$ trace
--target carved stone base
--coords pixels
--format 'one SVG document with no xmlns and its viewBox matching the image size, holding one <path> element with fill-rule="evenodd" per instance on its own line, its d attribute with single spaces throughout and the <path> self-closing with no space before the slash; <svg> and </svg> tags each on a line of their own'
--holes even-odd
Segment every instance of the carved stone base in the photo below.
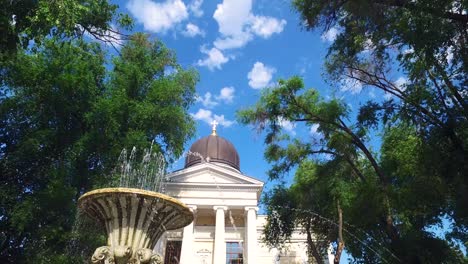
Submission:
<svg viewBox="0 0 468 264">
<path fill-rule="evenodd" d="M 152 250 L 143 248 L 139 249 L 134 252 L 133 253 L 131 247 L 125 246 L 117 246 L 115 247 L 104 246 L 97 248 L 92 256 L 91 260 L 93 264 L 163 264 L 163 260 L 160 255 L 152 252 Z"/>
</svg>

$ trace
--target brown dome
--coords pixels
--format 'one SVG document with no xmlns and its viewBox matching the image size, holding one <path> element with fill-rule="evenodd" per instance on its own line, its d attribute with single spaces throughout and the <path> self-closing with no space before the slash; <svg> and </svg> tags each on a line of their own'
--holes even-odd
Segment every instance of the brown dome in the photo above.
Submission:
<svg viewBox="0 0 468 264">
<path fill-rule="evenodd" d="M 203 157 L 205 161 L 212 162 L 217 162 L 226 164 L 240 171 L 240 165 L 239 156 L 236 150 L 232 144 L 227 140 L 219 136 L 215 135 L 209 135 L 209 136 L 202 138 L 194 143 L 191 147 L 185 161 L 185 168 L 189 167 L 196 164 L 201 163 L 201 158 L 199 154 Z"/>
</svg>

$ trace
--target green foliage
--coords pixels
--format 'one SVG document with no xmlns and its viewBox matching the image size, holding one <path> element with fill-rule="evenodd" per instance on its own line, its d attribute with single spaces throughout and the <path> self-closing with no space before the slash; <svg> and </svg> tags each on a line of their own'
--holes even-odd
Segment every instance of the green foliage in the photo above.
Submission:
<svg viewBox="0 0 468 264">
<path fill-rule="evenodd" d="M 303 89 L 303 81 L 296 77 L 279 81 L 279 85 L 266 91 L 255 107 L 239 112 L 239 119 L 242 123 L 255 125 L 261 131 L 265 130 L 267 147 L 265 154 L 272 166 L 269 177 L 276 179 L 286 172 L 297 169 L 295 183 L 289 188 L 283 188 L 283 192 L 310 193 L 318 199 L 326 202 L 308 209 L 336 220 L 330 210 L 338 200 L 342 206 L 343 217 L 352 227 L 353 236 L 345 235 L 346 248 L 358 262 L 370 263 L 379 262 L 428 263 L 459 263 L 466 260 L 452 241 L 466 245 L 468 229 L 468 191 L 467 140 L 468 136 L 467 67 L 467 40 L 466 28 L 468 24 L 467 1 L 428 0 L 418 1 L 378 1 L 358 0 L 354 1 L 294 0 L 293 4 L 307 30 L 320 29 L 326 31 L 335 26 L 339 33 L 329 49 L 325 67 L 331 85 L 342 84 L 351 79 L 367 87 L 377 88 L 393 97 L 389 100 L 370 101 L 359 108 L 355 118 L 341 101 L 321 99 L 314 89 Z M 284 121 L 303 123 L 307 129 L 316 124 L 323 137 L 308 139 L 291 138 L 282 132 L 280 124 Z M 439 225 L 445 217 L 453 221 L 450 232 L 445 239 L 436 236 L 428 231 L 432 226 Z M 316 167 L 307 169 L 312 174 L 329 176 L 311 178 L 312 184 L 297 177 L 303 173 L 302 163 L 306 159 L 312 159 Z M 371 151 L 369 137 L 382 134 L 382 145 L 377 152 Z M 407 78 L 405 83 L 398 83 L 390 77 L 398 72 Z M 300 196 L 294 206 L 310 200 L 305 196 Z M 325 189 L 328 193 L 321 192 L 315 185 Z M 291 218 L 295 221 L 299 218 L 291 213 Z M 330 233 L 314 230 L 324 235 Z M 331 242 L 337 238 L 328 236 Z M 317 179 L 327 179 L 323 183 Z"/>
<path fill-rule="evenodd" d="M 73 0 L 51 1 L 44 0 L 36 1 L 19 1 L 1 0 L 0 3 L 1 8 L 0 13 L 0 47 L 1 53 L 6 52 L 14 52 L 19 48 L 34 44 L 40 44 L 49 37 L 56 37 L 73 38 L 80 37 L 86 32 L 98 37 L 108 30 L 111 30 L 111 23 L 115 23 L 125 28 L 130 28 L 132 23 L 128 15 L 117 13 L 118 6 L 110 3 L 106 0 L 89 0 L 77 1 Z"/>
<path fill-rule="evenodd" d="M 174 54 L 158 41 L 150 41 L 145 35 L 137 34 L 122 49 L 120 55 L 113 58 L 113 65 L 106 71 L 106 55 L 98 44 L 85 42 L 81 39 L 64 41 L 60 38 L 46 38 L 35 52 L 19 50 L 16 56 L 2 63 L 3 82 L 1 87 L 0 106 L 0 169 L 2 176 L 0 180 L 0 228 L 2 232 L 0 247 L 0 263 L 81 263 L 90 253 L 67 251 L 67 246 L 74 236 L 72 230 L 74 223 L 77 197 L 96 186 L 100 186 L 111 180 L 109 176 L 122 149 L 135 146 L 141 149 L 147 147 L 155 140 L 153 147 L 162 151 L 169 162 L 182 152 L 184 142 L 194 134 L 194 123 L 187 111 L 193 101 L 198 74 L 192 70 L 186 70 L 178 65 Z M 95 250 L 90 247 L 103 242 L 97 235 L 83 233 L 75 244 L 87 246 L 85 250 Z"/>
<path fill-rule="evenodd" d="M 265 152 L 266 159 L 273 164 L 269 174 L 271 179 L 280 179 L 284 173 L 295 170 L 295 181 L 291 187 L 279 186 L 265 196 L 264 202 L 267 206 L 268 222 L 264 238 L 270 246 L 277 246 L 289 239 L 293 228 L 299 224 L 306 228 L 309 224 L 318 238 L 313 244 L 323 256 L 329 242 L 337 241 L 338 220 L 336 207 L 339 202 L 346 223 L 343 227 L 346 249 L 359 261 L 370 263 L 385 261 L 390 262 L 435 262 L 456 263 L 463 259 L 456 245 L 427 231 L 432 226 L 441 224 L 443 214 L 453 216 L 454 195 L 460 195 L 451 191 L 452 183 L 447 174 L 439 174 L 429 162 L 436 162 L 430 157 L 436 150 L 421 134 L 421 130 L 410 123 L 400 120 L 391 121 L 392 126 L 385 126 L 382 146 L 378 154 L 369 149 L 369 127 L 378 128 L 384 114 L 363 108 L 356 124 L 346 121 L 350 114 L 344 103 L 335 99 L 323 100 L 314 89 L 303 90 L 303 83 L 299 78 L 293 77 L 289 80 L 280 80 L 278 86 L 266 90 L 256 105 L 238 113 L 239 121 L 245 124 L 253 124 L 266 132 L 265 142 L 268 146 Z M 290 138 L 282 132 L 280 120 L 302 123 L 307 127 L 317 124 L 322 137 L 309 139 Z M 364 107 L 379 107 L 374 103 Z M 462 231 L 465 226 L 457 225 Z M 454 201 L 461 201 L 461 196 Z"/>
</svg>

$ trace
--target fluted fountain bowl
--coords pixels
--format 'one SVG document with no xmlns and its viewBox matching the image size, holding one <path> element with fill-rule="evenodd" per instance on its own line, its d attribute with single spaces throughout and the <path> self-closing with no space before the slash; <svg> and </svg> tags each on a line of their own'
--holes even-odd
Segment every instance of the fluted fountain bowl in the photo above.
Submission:
<svg viewBox="0 0 468 264">
<path fill-rule="evenodd" d="M 186 205 L 174 198 L 160 193 L 132 188 L 104 188 L 91 191 L 81 196 L 78 201 L 78 209 L 97 221 L 105 228 L 108 237 L 107 246 L 97 248 L 91 259 L 93 263 L 141 264 L 146 263 L 162 263 L 161 257 L 152 251 L 161 235 L 167 230 L 179 229 L 193 222 L 193 214 Z"/>
</svg>

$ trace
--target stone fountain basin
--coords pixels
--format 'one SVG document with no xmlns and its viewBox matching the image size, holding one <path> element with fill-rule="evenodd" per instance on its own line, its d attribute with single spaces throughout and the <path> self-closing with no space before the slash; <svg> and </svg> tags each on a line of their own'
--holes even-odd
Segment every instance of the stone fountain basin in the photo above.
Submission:
<svg viewBox="0 0 468 264">
<path fill-rule="evenodd" d="M 193 221 L 193 214 L 186 205 L 174 198 L 160 193 L 145 190 L 130 188 L 104 188 L 88 192 L 81 196 L 78 201 L 78 209 L 97 221 L 105 228 L 108 237 L 107 246 L 114 251 L 118 249 L 124 249 L 129 252 L 122 252 L 131 258 L 135 258 L 135 252 L 142 249 L 147 249 L 152 250 L 163 233 L 167 230 L 172 230 L 181 228 L 189 224 Z"/>
</svg>

